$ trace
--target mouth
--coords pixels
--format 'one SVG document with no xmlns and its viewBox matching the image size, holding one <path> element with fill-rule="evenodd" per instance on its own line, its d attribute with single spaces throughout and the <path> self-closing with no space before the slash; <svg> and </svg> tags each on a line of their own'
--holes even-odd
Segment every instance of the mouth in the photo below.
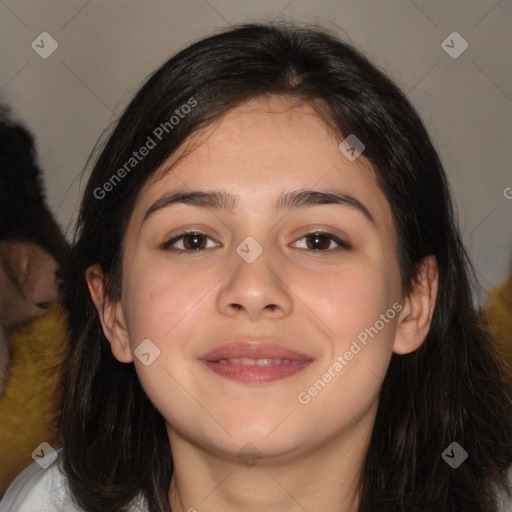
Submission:
<svg viewBox="0 0 512 512">
<path fill-rule="evenodd" d="M 239 341 L 221 345 L 199 359 L 210 369 L 221 376 L 244 383 L 260 384 L 272 382 L 292 376 L 307 367 L 314 360 L 310 357 L 272 343 Z"/>
</svg>

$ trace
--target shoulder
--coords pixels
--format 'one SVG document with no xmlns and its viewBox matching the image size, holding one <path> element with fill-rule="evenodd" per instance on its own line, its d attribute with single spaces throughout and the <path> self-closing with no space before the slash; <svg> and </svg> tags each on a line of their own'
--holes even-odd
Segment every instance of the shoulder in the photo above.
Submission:
<svg viewBox="0 0 512 512">
<path fill-rule="evenodd" d="M 44 457 L 25 468 L 16 478 L 9 487 L 0 502 L 0 512 L 85 512 L 73 500 L 67 484 L 67 479 L 60 466 L 61 457 L 63 448 L 49 453 Z M 131 505 L 128 511 L 133 512 L 147 512 L 146 504 L 142 497 L 138 497 Z"/>
<path fill-rule="evenodd" d="M 502 491 L 499 493 L 498 512 L 508 512 L 512 511 L 512 465 L 508 467 L 507 474 L 508 487 L 511 494 L 508 496 Z"/>
<path fill-rule="evenodd" d="M 43 511 L 54 512 L 68 510 L 75 512 L 82 511 L 73 502 L 66 484 L 66 476 L 60 471 L 59 458 L 63 448 L 50 453 L 28 466 L 16 477 L 7 490 L 0 503 L 1 512 L 34 512 Z"/>
</svg>

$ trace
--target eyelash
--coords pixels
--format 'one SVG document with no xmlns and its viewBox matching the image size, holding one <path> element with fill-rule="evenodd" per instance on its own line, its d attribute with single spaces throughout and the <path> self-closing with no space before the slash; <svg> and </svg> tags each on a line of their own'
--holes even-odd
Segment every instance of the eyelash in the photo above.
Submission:
<svg viewBox="0 0 512 512">
<path fill-rule="evenodd" d="M 321 249 L 311 249 L 310 252 L 336 252 L 342 250 L 348 250 L 352 248 L 348 243 L 340 239 L 331 233 L 320 231 L 312 231 L 314 232 L 307 233 L 297 240 L 301 240 L 310 236 L 318 235 L 323 236 L 338 244 L 338 248 L 325 250 Z M 192 230 L 194 231 L 187 231 L 183 232 L 164 243 L 161 247 L 164 250 L 183 253 L 188 252 L 192 253 L 207 250 L 205 249 L 197 249 L 193 250 L 179 249 L 172 247 L 174 243 L 188 235 L 200 235 L 205 236 L 211 240 L 214 240 L 204 232 Z"/>
</svg>

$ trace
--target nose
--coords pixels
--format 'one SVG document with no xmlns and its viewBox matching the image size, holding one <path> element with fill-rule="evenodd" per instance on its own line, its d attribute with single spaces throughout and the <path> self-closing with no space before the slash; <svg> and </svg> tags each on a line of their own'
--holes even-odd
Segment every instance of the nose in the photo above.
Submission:
<svg viewBox="0 0 512 512">
<path fill-rule="evenodd" d="M 292 311 L 293 307 L 292 292 L 287 282 L 287 273 L 285 268 L 278 268 L 277 257 L 272 260 L 269 249 L 264 249 L 262 253 L 253 261 L 245 259 L 235 252 L 231 269 L 223 281 L 223 286 L 217 295 L 217 307 L 222 314 L 232 317 L 245 315 L 252 322 L 262 318 L 282 318 L 288 316 Z"/>
</svg>

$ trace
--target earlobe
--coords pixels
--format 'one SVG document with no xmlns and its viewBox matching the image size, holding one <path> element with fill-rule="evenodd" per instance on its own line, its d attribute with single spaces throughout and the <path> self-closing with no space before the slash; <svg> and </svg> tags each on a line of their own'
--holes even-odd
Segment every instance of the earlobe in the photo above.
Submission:
<svg viewBox="0 0 512 512">
<path fill-rule="evenodd" d="M 418 275 L 418 281 L 411 292 L 404 300 L 404 306 L 399 317 L 393 350 L 397 354 L 404 354 L 412 352 L 420 347 L 427 335 L 430 328 L 437 297 L 438 287 L 438 264 L 435 256 L 429 255 L 422 260 Z"/>
<path fill-rule="evenodd" d="M 98 312 L 103 331 L 110 344 L 113 355 L 121 362 L 129 363 L 133 361 L 133 357 L 130 348 L 128 333 L 120 303 L 112 303 L 105 294 L 104 275 L 100 265 L 94 264 L 86 269 L 85 275 L 91 298 Z"/>
</svg>

